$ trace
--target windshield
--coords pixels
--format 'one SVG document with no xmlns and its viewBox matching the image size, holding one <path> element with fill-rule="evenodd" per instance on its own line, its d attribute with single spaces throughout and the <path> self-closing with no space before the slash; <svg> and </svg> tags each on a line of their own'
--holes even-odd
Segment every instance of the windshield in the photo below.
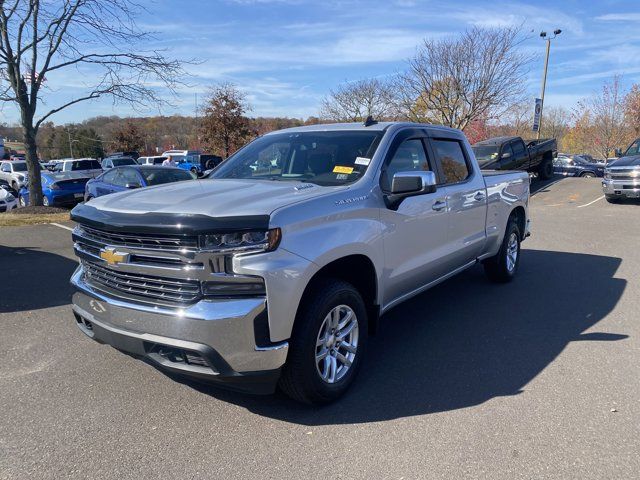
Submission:
<svg viewBox="0 0 640 480">
<path fill-rule="evenodd" d="M 488 164 L 497 160 L 499 148 L 499 146 L 495 145 L 478 145 L 472 147 L 477 160 L 480 166 Z"/>
<path fill-rule="evenodd" d="M 113 159 L 112 162 L 114 167 L 120 166 L 131 165 L 137 165 L 137 164 L 133 159 L 129 158 L 122 158 L 118 159 Z"/>
<path fill-rule="evenodd" d="M 14 172 L 26 172 L 27 170 L 27 166 L 26 162 L 14 162 L 16 161 L 12 162 Z"/>
<path fill-rule="evenodd" d="M 330 131 L 326 132 L 311 131 L 305 132 L 270 134 L 255 140 L 226 161 L 216 170 L 210 174 L 210 178 L 258 179 L 284 181 L 292 180 L 308 182 L 324 186 L 333 186 L 351 183 L 359 179 L 365 172 L 384 132 L 376 131 Z"/>
<path fill-rule="evenodd" d="M 147 185 L 156 185 L 187 180 L 191 180 L 195 178 L 191 171 L 175 169 L 159 168 L 157 169 L 141 169 L 140 172 L 145 179 Z"/>
<path fill-rule="evenodd" d="M 640 155 L 640 139 L 638 139 L 628 148 L 624 155 L 625 156 L 631 156 Z"/>
</svg>

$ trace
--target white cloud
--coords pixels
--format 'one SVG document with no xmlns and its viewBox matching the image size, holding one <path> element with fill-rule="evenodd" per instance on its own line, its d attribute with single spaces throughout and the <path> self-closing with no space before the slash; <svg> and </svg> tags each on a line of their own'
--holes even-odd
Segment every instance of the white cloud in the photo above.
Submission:
<svg viewBox="0 0 640 480">
<path fill-rule="evenodd" d="M 617 13 L 607 14 L 595 17 L 595 20 L 602 21 L 610 21 L 631 22 L 635 22 L 640 21 L 640 13 L 635 12 L 633 13 Z"/>
</svg>

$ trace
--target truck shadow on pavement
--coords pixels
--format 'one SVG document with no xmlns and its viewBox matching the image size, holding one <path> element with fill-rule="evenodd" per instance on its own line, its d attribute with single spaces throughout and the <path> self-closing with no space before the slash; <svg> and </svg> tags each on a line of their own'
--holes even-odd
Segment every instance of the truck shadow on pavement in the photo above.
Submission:
<svg viewBox="0 0 640 480">
<path fill-rule="evenodd" d="M 5 284 L 0 295 L 0 313 L 8 313 L 39 309 L 70 304 L 72 290 L 69 284 L 69 280 L 78 263 L 64 256 L 26 247 L 11 247 L 0 245 L 0 264 Z"/>
<path fill-rule="evenodd" d="M 254 397 L 189 383 L 194 388 L 223 400 L 244 407 L 257 414 L 299 424 L 314 425 L 373 422 L 458 409 L 478 405 L 495 397 L 521 394 L 528 383 L 540 373 L 573 341 L 615 341 L 625 339 L 626 335 L 597 332 L 584 333 L 610 313 L 621 297 L 627 282 L 614 276 L 621 262 L 619 258 L 572 253 L 524 250 L 517 279 L 508 285 L 494 285 L 485 279 L 481 267 L 474 268 L 399 306 L 383 316 L 378 334 L 370 339 L 366 360 L 358 378 L 345 397 L 332 405 L 316 408 L 299 405 L 280 394 L 264 397 Z"/>
</svg>

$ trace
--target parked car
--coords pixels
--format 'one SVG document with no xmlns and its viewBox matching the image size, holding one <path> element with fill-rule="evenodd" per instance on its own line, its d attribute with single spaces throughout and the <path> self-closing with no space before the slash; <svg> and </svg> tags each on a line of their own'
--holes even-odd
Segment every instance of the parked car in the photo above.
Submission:
<svg viewBox="0 0 640 480">
<path fill-rule="evenodd" d="M 127 151 L 125 152 L 114 152 L 108 155 L 104 158 L 126 157 L 129 157 L 134 159 L 135 160 L 139 159 L 140 154 L 136 151 Z"/>
<path fill-rule="evenodd" d="M 15 161 L 8 160 L 0 162 L 0 179 L 5 181 L 12 186 L 15 190 L 19 190 L 28 180 L 28 174 L 27 163 L 24 161 Z"/>
<path fill-rule="evenodd" d="M 580 155 L 562 155 L 554 159 L 554 173 L 558 175 L 574 177 L 603 177 L 605 166 L 602 164 L 592 163 L 588 161 Z"/>
<path fill-rule="evenodd" d="M 503 170 L 522 170 L 532 173 L 536 173 L 540 179 L 546 180 L 553 176 L 553 158 L 557 156 L 557 144 L 556 139 L 550 139 L 532 140 L 525 143 L 521 137 L 507 136 L 488 139 L 474 144 L 473 149 L 476 158 L 482 169 Z"/>
<path fill-rule="evenodd" d="M 0 138 L 0 160 L 2 160 L 4 159 L 5 151 L 4 144 L 4 140 L 1 136 Z"/>
<path fill-rule="evenodd" d="M 143 165 L 162 165 L 162 163 L 169 157 L 161 156 L 145 156 L 143 157 L 139 157 L 137 160 L 138 164 Z"/>
<path fill-rule="evenodd" d="M 170 150 L 164 152 L 161 156 L 170 157 L 175 161 L 177 167 L 182 169 L 191 171 L 196 174 L 200 174 L 205 170 L 200 163 L 200 158 L 201 152 L 196 150 Z"/>
<path fill-rule="evenodd" d="M 195 175 L 190 172 L 177 168 L 171 168 L 159 166 L 145 165 L 134 166 L 116 167 L 107 171 L 98 177 L 87 182 L 84 195 L 85 201 L 108 194 L 137 188 L 195 179 Z"/>
<path fill-rule="evenodd" d="M 17 196 L 14 194 L 15 192 L 11 186 L 4 184 L 0 184 L 0 213 L 9 211 L 17 208 L 18 204 Z"/>
<path fill-rule="evenodd" d="M 100 175 L 103 171 L 101 164 L 97 160 L 86 158 L 84 159 L 74 159 L 64 160 L 57 162 L 54 168 L 53 172 L 75 172 L 90 177 L 94 177 Z"/>
<path fill-rule="evenodd" d="M 96 199 L 76 207 L 70 217 L 78 224 L 73 233 L 74 247 L 81 264 L 72 276 L 74 323 L 89 337 L 145 359 L 162 369 L 243 390 L 270 393 L 277 383 L 291 397 L 307 403 L 328 403 L 344 393 L 355 377 L 380 314 L 481 261 L 490 279 L 503 283 L 515 278 L 521 255 L 520 244 L 528 235 L 529 174 L 522 172 L 481 172 L 463 132 L 445 127 L 407 123 L 379 123 L 368 121 L 364 124 L 313 125 L 269 133 L 250 143 L 195 185 L 185 182 L 142 189 Z"/>
<path fill-rule="evenodd" d="M 83 200 L 85 185 L 91 177 L 80 172 L 42 172 L 41 177 L 43 196 L 43 204 L 46 206 L 66 206 L 73 205 Z M 28 185 L 24 185 L 19 191 L 19 202 L 22 207 L 29 205 L 29 194 Z"/>
<path fill-rule="evenodd" d="M 607 201 L 611 203 L 615 203 L 622 198 L 640 198 L 640 137 L 632 143 L 623 154 L 619 152 L 620 157 L 606 166 L 604 173 L 604 178 L 602 184 L 604 193 Z"/>
<path fill-rule="evenodd" d="M 102 160 L 101 166 L 104 171 L 105 170 L 115 167 L 125 166 L 130 165 L 139 165 L 133 158 L 129 157 L 110 157 Z"/>
</svg>

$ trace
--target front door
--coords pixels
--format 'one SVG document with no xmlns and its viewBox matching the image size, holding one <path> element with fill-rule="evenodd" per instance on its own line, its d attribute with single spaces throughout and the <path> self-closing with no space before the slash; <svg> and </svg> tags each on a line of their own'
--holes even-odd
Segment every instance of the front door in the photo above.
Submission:
<svg viewBox="0 0 640 480">
<path fill-rule="evenodd" d="M 395 300 L 442 276 L 444 270 L 443 259 L 446 248 L 447 226 L 447 213 L 445 191 L 437 190 L 436 192 L 407 198 L 394 210 L 387 208 L 381 209 L 381 220 L 384 226 L 383 237 L 385 264 L 383 282 L 383 305 L 388 305 Z M 399 172 L 424 171 L 435 171 L 426 153 L 424 131 L 417 129 L 400 131 L 391 145 L 384 165 L 380 183 L 383 192 L 389 192 L 394 174 Z"/>
</svg>

